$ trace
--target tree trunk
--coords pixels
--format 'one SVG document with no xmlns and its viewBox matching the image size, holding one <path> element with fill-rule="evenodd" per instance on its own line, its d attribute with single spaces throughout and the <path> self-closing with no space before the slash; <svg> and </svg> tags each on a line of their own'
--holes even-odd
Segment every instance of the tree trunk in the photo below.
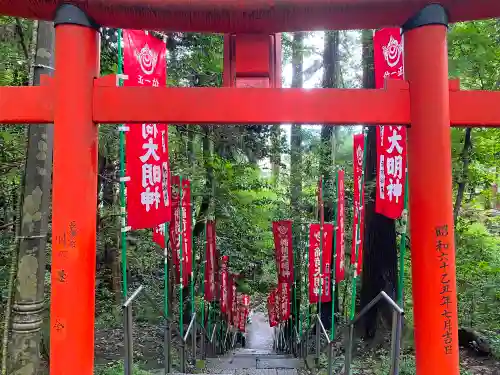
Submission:
<svg viewBox="0 0 500 375">
<path fill-rule="evenodd" d="M 370 127 L 368 131 L 368 139 L 365 172 L 365 233 L 363 241 L 363 264 L 361 281 L 362 281 L 360 309 L 365 306 L 382 291 L 395 299 L 397 284 L 397 249 L 396 244 L 395 221 L 375 212 L 376 182 L 376 127 Z M 361 327 L 364 331 L 364 336 L 369 339 L 374 338 L 378 328 L 390 327 L 391 317 L 389 308 L 382 304 L 375 307 L 365 315 Z M 373 46 L 372 31 L 365 29 L 362 33 L 363 53 L 363 88 L 374 88 Z M 379 332 L 384 333 L 380 328 Z"/>
<path fill-rule="evenodd" d="M 462 170 L 459 178 L 456 199 L 454 207 L 454 221 L 455 225 L 456 225 L 459 214 L 461 207 L 466 186 L 468 175 L 468 169 L 470 161 L 470 153 L 472 148 L 471 133 L 472 128 L 466 128 L 465 133 L 465 138 L 463 148 L 461 155 L 463 165 L 462 166 Z"/>
<path fill-rule="evenodd" d="M 116 187 L 117 166 L 112 160 L 117 160 L 118 156 L 113 154 L 111 140 L 108 140 L 105 146 L 106 150 L 105 155 L 99 157 L 103 157 L 102 171 L 99 171 L 103 178 L 99 178 L 100 185 L 97 190 L 102 192 L 102 209 L 96 211 L 101 214 L 97 221 L 99 224 L 99 237 L 104 249 L 104 255 L 105 277 L 106 283 L 113 295 L 115 307 L 121 306 L 122 300 L 120 254 L 119 245 L 120 235 L 112 236 L 106 228 L 114 228 L 117 222 L 116 217 L 112 215 L 113 207 L 117 207 L 119 203 L 118 190 Z"/>
<path fill-rule="evenodd" d="M 338 130 L 338 126 L 323 125 L 321 132 L 320 167 L 320 174 L 323 178 L 324 221 L 333 223 L 335 210 L 334 206 L 335 186 L 335 159 Z M 326 31 L 324 39 L 323 72 L 323 88 L 337 88 L 339 84 L 339 56 L 340 36 L 339 31 Z M 332 307 L 332 302 L 321 303 L 321 318 L 323 323 L 327 328 L 331 326 Z M 339 310 L 338 299 L 338 290 L 336 289 L 333 298 L 335 311 L 337 314 Z M 331 264 L 333 264 L 333 254 L 332 252 Z"/>
<path fill-rule="evenodd" d="M 8 365 L 8 374 L 14 374 L 33 375 L 41 373 L 40 366 L 40 348 L 44 306 L 45 252 L 47 237 L 51 190 L 53 139 L 53 125 L 30 125 L 29 131 L 24 183 L 22 187 L 22 207 L 20 212 L 18 269 L 17 273 L 15 297 L 13 308 L 12 338 L 10 343 Z M 36 36 L 36 50 L 33 73 L 33 84 L 38 85 L 40 81 L 40 74 L 52 74 L 50 69 L 53 65 L 54 32 L 52 23 L 40 21 L 34 29 Z M 61 279 L 66 276 L 60 275 Z"/>
<path fill-rule="evenodd" d="M 281 140 L 281 130 L 280 125 L 272 125 L 271 130 L 271 156 L 270 158 L 272 170 L 272 180 L 274 185 L 276 186 L 278 182 L 280 170 L 281 158 L 280 150 Z"/>
<path fill-rule="evenodd" d="M 297 124 L 292 124 L 291 131 L 290 154 L 290 200 L 292 215 L 294 221 L 293 230 L 294 234 L 293 239 L 293 249 L 299 249 L 301 224 L 301 212 L 300 208 L 301 204 L 302 188 L 302 132 L 301 125 Z M 304 32 L 296 32 L 294 35 L 292 49 L 292 88 L 301 88 L 303 85 L 303 48 Z M 300 293 L 301 287 L 299 277 L 299 283 L 296 289 L 299 293 L 297 293 L 297 303 L 298 311 L 300 311 Z M 300 270 L 300 265 L 295 268 Z M 296 320 L 294 324 L 299 324 Z"/>
</svg>

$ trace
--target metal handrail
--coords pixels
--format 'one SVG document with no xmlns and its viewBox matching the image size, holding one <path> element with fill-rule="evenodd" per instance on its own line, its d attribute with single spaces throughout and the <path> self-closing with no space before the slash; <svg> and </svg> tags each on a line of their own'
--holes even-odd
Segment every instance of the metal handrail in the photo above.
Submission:
<svg viewBox="0 0 500 375">
<path fill-rule="evenodd" d="M 216 331 L 218 323 L 217 321 L 216 324 L 215 323 L 214 328 L 212 332 L 211 336 L 209 340 L 210 343 L 214 343 L 213 342 Z"/>
<path fill-rule="evenodd" d="M 379 302 L 382 300 L 386 301 L 393 310 L 391 341 L 391 364 L 390 375 L 399 375 L 399 366 L 400 346 L 401 342 L 400 338 L 402 326 L 402 318 L 404 314 L 404 310 L 391 298 L 382 290 L 369 304 L 365 306 L 357 316 L 348 324 L 349 328 L 349 336 L 348 345 L 345 358 L 345 375 L 351 375 L 352 350 L 354 338 L 354 325 L 369 311 Z"/>
<path fill-rule="evenodd" d="M 328 344 L 332 343 L 331 342 L 330 338 L 325 328 L 319 315 L 316 315 L 316 320 L 319 322 L 321 330 L 324 335 L 326 339 Z"/>
<path fill-rule="evenodd" d="M 132 333 L 133 329 L 133 324 L 132 309 L 133 303 L 139 296 L 143 295 L 150 305 L 166 322 L 165 335 L 165 369 L 168 374 L 170 371 L 170 343 L 171 329 L 180 336 L 180 330 L 172 326 L 173 320 L 165 314 L 165 312 L 151 297 L 146 291 L 144 285 L 140 285 L 124 303 L 123 302 L 124 315 L 125 363 L 125 375 L 132 375 L 133 361 L 133 337 Z"/>
<path fill-rule="evenodd" d="M 193 326 L 193 324 L 196 318 L 196 313 L 194 313 L 189 324 L 189 325 L 183 338 L 183 341 L 186 342 L 190 332 Z"/>
<path fill-rule="evenodd" d="M 156 303 L 146 291 L 144 285 L 140 285 L 122 305 L 124 312 L 125 364 L 125 375 L 132 375 L 133 361 L 133 324 L 132 309 L 133 303 L 139 296 L 143 295 L 153 309 L 166 321 L 165 336 L 165 369 L 166 373 L 170 373 L 170 367 L 171 363 L 170 354 L 170 339 L 172 329 L 182 339 L 180 348 L 181 366 L 181 372 L 185 372 L 185 358 L 186 343 L 190 333 L 193 341 L 193 357 L 196 361 L 196 342 L 198 335 L 197 330 L 199 327 L 203 337 L 201 354 L 205 355 L 204 343 L 206 339 L 212 344 L 215 342 L 218 323 L 215 324 L 210 337 L 204 326 L 197 321 L 197 313 L 195 312 L 192 316 L 188 327 L 183 337 L 180 333 L 180 329 L 172 327 L 174 321 L 166 315 L 164 310 Z M 230 327 L 228 329 L 224 342 L 224 347 L 226 342 Z M 231 343 L 234 345 L 234 336 Z"/>
<path fill-rule="evenodd" d="M 301 337 L 300 336 L 297 328 L 295 324 L 294 326 L 294 329 L 296 337 L 295 342 L 296 340 L 296 344 L 300 344 L 301 340 Z"/>
<path fill-rule="evenodd" d="M 137 297 L 143 290 L 144 288 L 143 284 L 142 286 L 141 284 L 125 302 L 123 305 L 124 308 L 128 307 Z"/>
<path fill-rule="evenodd" d="M 372 301 L 361 310 L 355 318 L 355 319 L 348 323 L 348 325 L 353 325 L 355 324 L 370 310 L 382 299 L 384 299 L 393 309 L 395 311 L 399 314 L 404 314 L 404 311 L 398 306 L 394 300 L 389 297 L 385 291 L 381 291 Z"/>
</svg>

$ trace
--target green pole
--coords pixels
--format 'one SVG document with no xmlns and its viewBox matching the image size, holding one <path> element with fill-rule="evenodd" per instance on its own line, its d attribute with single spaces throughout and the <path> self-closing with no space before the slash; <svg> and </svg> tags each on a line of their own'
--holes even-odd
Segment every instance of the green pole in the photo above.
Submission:
<svg viewBox="0 0 500 375">
<path fill-rule="evenodd" d="M 168 249 L 167 245 L 168 233 L 168 223 L 164 223 L 164 232 L 165 230 L 164 239 L 165 240 L 164 247 L 164 309 L 165 315 L 167 318 L 169 314 L 168 303 L 168 289 L 169 283 L 168 262 Z"/>
<path fill-rule="evenodd" d="M 193 317 L 195 313 L 195 307 L 194 288 L 195 283 L 194 276 L 194 270 L 195 250 L 193 245 L 193 241 L 192 230 L 190 234 L 191 242 L 191 247 L 192 251 L 191 258 L 191 317 Z M 192 223 L 192 219 L 191 215 L 186 219 L 191 221 L 189 222 Z M 190 207 L 192 207 L 191 204 L 191 200 L 189 203 Z"/>
<path fill-rule="evenodd" d="M 203 258 L 202 265 L 201 280 L 205 280 L 204 281 L 201 285 L 202 304 L 201 313 L 201 323 L 203 328 L 205 328 L 205 309 L 204 286 L 207 281 L 205 278 L 206 256 L 207 239 L 206 232 L 206 228 L 207 224 L 205 221 L 204 236 L 205 251 L 201 250 L 201 251 Z"/>
<path fill-rule="evenodd" d="M 182 199 L 183 195 L 182 182 L 182 175 L 179 178 L 179 204 L 180 226 L 180 230 L 179 235 L 180 239 L 179 244 L 179 266 L 180 274 L 179 305 L 179 327 L 181 339 L 182 340 L 184 336 L 183 317 L 183 218 Z"/>
<path fill-rule="evenodd" d="M 120 171 L 120 183 L 119 187 L 120 197 L 121 232 L 120 238 L 121 246 L 122 279 L 122 295 L 124 300 L 126 300 L 128 294 L 127 271 L 127 254 L 126 233 L 127 229 L 126 224 L 126 208 L 125 185 L 125 133 L 123 127 L 119 132 L 119 149 Z M 118 74 L 123 74 L 123 52 L 121 43 L 122 41 L 122 29 L 118 29 Z M 123 85 L 121 78 L 119 81 L 119 86 Z"/>
<path fill-rule="evenodd" d="M 400 307 L 403 308 L 404 302 L 403 298 L 404 284 L 404 267 L 406 248 L 407 223 L 408 213 L 408 198 L 409 194 L 408 189 L 408 174 L 406 171 L 405 184 L 404 203 L 404 207 L 401 219 L 402 225 L 403 227 L 401 232 L 400 249 L 400 255 L 399 278 L 397 298 L 397 301 Z"/>
<path fill-rule="evenodd" d="M 309 265 L 309 251 L 306 245 L 306 260 L 305 264 L 304 281 L 305 295 L 307 296 L 306 313 L 306 322 L 305 331 L 306 337 L 308 337 L 308 332 L 310 321 L 310 298 L 308 285 L 309 285 L 308 279 Z"/>
<path fill-rule="evenodd" d="M 360 226 L 359 224 L 361 216 L 363 201 L 363 191 L 365 172 L 366 155 L 367 141 L 367 137 L 364 130 L 363 131 L 364 141 L 363 158 L 361 176 L 361 182 L 359 188 L 359 196 L 358 219 L 358 224 L 356 232 L 355 243 L 355 260 L 353 273 L 352 292 L 351 304 L 350 319 L 353 320 L 355 316 L 356 294 L 357 271 L 358 259 L 358 253 L 360 237 Z"/>
<path fill-rule="evenodd" d="M 297 289 L 296 291 L 297 283 L 296 267 L 295 269 L 296 259 L 295 260 L 296 255 L 294 250 L 292 254 L 293 258 L 293 262 L 292 267 L 294 275 L 293 280 L 293 286 L 294 284 L 293 292 L 293 307 L 294 321 L 293 326 L 297 327 L 297 325 L 300 329 L 299 320 L 300 322 L 300 313 L 298 313 L 297 309 L 298 305 L 297 300 Z M 299 334 L 300 336 L 300 332 L 299 330 Z"/>
<path fill-rule="evenodd" d="M 335 304 L 334 297 L 335 299 L 336 281 L 336 277 L 337 243 L 337 230 L 339 225 L 338 220 L 339 219 L 338 214 L 339 187 L 338 172 L 336 178 L 336 195 L 334 203 L 334 207 L 335 217 L 334 221 L 335 225 L 334 229 L 333 252 L 333 263 L 331 267 L 331 277 L 332 289 L 331 287 L 332 300 L 331 325 L 330 340 L 333 341 L 335 337 Z"/>
<path fill-rule="evenodd" d="M 318 316 L 321 320 L 321 303 L 323 284 L 323 265 L 322 258 L 323 254 L 324 228 L 324 207 L 323 196 L 324 198 L 323 191 L 324 191 L 323 176 L 321 176 L 320 203 L 320 276 L 320 285 L 318 301 Z"/>
<path fill-rule="evenodd" d="M 211 305 L 211 301 L 209 301 L 207 305 L 207 334 L 209 341 L 211 338 L 211 318 L 212 312 Z"/>
</svg>

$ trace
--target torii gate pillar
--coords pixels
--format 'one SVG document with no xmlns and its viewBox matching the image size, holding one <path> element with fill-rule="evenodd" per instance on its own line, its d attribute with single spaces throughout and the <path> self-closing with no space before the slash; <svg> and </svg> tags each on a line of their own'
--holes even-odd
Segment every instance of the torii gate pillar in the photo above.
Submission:
<svg viewBox="0 0 500 375">
<path fill-rule="evenodd" d="M 411 247 L 415 339 L 418 374 L 438 374 L 459 375 L 458 328 L 455 269 L 455 254 L 452 197 L 452 171 L 450 131 L 450 106 L 448 72 L 447 40 L 446 36 L 448 19 L 445 9 L 439 5 L 431 5 L 424 8 L 403 25 L 405 77 L 409 83 L 411 115 L 411 125 L 408 131 L 408 171 L 409 175 Z"/>
<path fill-rule="evenodd" d="M 88 375 L 93 373 L 94 346 L 94 327 L 96 240 L 97 174 L 98 131 L 92 117 L 94 79 L 99 75 L 99 37 L 96 27 L 81 10 L 71 4 L 59 7 L 54 23 L 56 28 L 54 96 L 54 167 L 53 182 L 52 263 L 50 321 L 51 326 L 50 345 L 50 375 L 59 375 L 75 373 Z"/>
</svg>

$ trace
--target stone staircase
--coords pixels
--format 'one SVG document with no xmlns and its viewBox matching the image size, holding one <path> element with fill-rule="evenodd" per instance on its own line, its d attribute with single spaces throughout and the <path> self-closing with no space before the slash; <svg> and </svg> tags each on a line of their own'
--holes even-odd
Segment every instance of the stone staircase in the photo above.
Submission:
<svg viewBox="0 0 500 375">
<path fill-rule="evenodd" d="M 263 313 L 255 313 L 252 319 L 252 323 L 248 326 L 247 348 L 237 348 L 220 357 L 206 359 L 204 369 L 198 370 L 198 375 L 218 374 L 223 375 L 298 375 L 298 371 L 303 367 L 303 361 L 290 355 L 280 354 L 275 353 L 272 349 L 273 343 L 273 332 L 269 325 L 265 316 Z M 156 371 L 152 375 L 164 375 L 164 370 Z M 189 375 L 176 373 L 171 375 Z"/>
<path fill-rule="evenodd" d="M 297 375 L 297 370 L 302 367 L 302 361 L 292 356 L 286 355 L 276 354 L 270 351 L 254 349 L 237 349 L 225 356 L 220 358 L 208 358 L 206 362 L 206 368 L 205 372 L 208 374 L 241 375 Z"/>
</svg>

